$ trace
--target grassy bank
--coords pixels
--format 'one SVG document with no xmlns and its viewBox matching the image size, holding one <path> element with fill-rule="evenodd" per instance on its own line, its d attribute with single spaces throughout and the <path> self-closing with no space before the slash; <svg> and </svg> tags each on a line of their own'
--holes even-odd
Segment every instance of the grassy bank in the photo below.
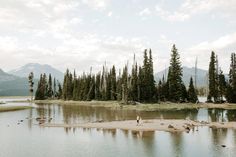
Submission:
<svg viewBox="0 0 236 157">
<path fill-rule="evenodd" d="M 22 110 L 32 108 L 29 106 L 0 106 L 0 112 L 4 112 L 13 111 Z"/>
<path fill-rule="evenodd" d="M 166 102 L 151 104 L 146 104 L 140 103 L 136 105 L 122 105 L 120 102 L 116 101 L 73 101 L 53 100 L 36 100 L 32 102 L 38 104 L 51 104 L 70 105 L 79 105 L 83 106 L 102 107 L 107 107 L 113 109 L 123 109 L 132 110 L 147 111 L 166 110 L 172 110 L 191 109 L 208 108 L 227 109 L 236 109 L 236 104 L 230 104 L 226 103 L 222 104 L 204 103 L 195 104 L 191 103 L 176 103 Z M 28 101 L 12 101 L 15 102 L 30 102 Z"/>
</svg>

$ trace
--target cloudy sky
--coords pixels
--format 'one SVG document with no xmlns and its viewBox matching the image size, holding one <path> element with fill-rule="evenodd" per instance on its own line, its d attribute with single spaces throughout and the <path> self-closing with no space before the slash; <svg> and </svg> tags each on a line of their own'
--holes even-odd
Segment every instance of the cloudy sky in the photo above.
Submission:
<svg viewBox="0 0 236 157">
<path fill-rule="evenodd" d="M 49 64 L 63 71 L 67 68 L 75 69 L 79 72 L 84 71 L 88 71 L 91 65 L 96 70 L 100 69 L 102 65 L 106 61 L 108 65 L 114 64 L 120 67 L 125 64 L 128 60 L 132 61 L 133 54 L 136 53 L 137 59 L 141 62 L 144 48 L 152 48 L 154 61 L 154 68 L 156 72 L 162 70 L 169 65 L 170 52 L 172 44 L 175 43 L 180 53 L 183 65 L 191 67 L 194 66 L 194 61 L 197 56 L 199 68 L 207 69 L 211 50 L 213 50 L 218 54 L 221 68 L 227 73 L 230 61 L 230 54 L 236 51 L 236 0 L 132 0 L 0 0 L 0 68 L 6 71 L 19 67 L 27 63 L 34 63 Z"/>
</svg>

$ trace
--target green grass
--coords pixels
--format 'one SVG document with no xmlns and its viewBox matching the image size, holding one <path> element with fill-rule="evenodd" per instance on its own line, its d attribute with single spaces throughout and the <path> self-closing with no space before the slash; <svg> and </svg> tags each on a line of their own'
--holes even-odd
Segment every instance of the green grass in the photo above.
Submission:
<svg viewBox="0 0 236 157">
<path fill-rule="evenodd" d="M 13 111 L 22 110 L 32 108 L 31 106 L 0 106 L 0 112 L 4 112 Z"/>
</svg>

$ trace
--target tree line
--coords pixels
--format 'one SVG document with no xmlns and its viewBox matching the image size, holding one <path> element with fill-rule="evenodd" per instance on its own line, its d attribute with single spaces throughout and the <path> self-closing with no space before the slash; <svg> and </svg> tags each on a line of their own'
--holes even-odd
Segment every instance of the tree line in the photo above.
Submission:
<svg viewBox="0 0 236 157">
<path fill-rule="evenodd" d="M 62 85 L 59 82 L 57 90 L 55 89 L 56 83 L 55 78 L 54 81 L 53 86 L 55 90 L 52 89 L 52 79 L 50 74 L 48 80 L 45 74 L 41 75 L 36 93 L 35 99 L 40 100 L 42 99 L 55 98 L 66 100 L 86 101 L 95 100 L 107 101 L 108 100 L 116 100 L 121 101 L 126 104 L 136 102 L 140 102 L 153 103 L 161 101 L 182 102 L 192 102 L 194 103 L 198 101 L 197 92 L 194 86 L 192 76 L 190 79 L 188 90 L 182 80 L 182 67 L 179 53 L 174 44 L 171 51 L 171 56 L 169 70 L 167 78 L 163 77 L 159 82 L 155 82 L 154 76 L 152 52 L 150 48 L 148 51 L 147 49 L 144 50 L 143 61 L 142 65 L 138 65 L 134 54 L 133 62 L 130 73 L 129 70 L 128 63 L 124 66 L 122 70 L 117 71 L 114 64 L 109 70 L 105 63 L 101 72 L 93 74 L 91 68 L 90 73 L 84 73 L 81 75 L 77 75 L 75 71 L 72 73 L 67 68 Z"/>
<path fill-rule="evenodd" d="M 221 103 L 225 101 L 224 97 L 225 99 L 226 97 L 226 101 L 230 103 L 236 103 L 236 54 L 234 53 L 231 54 L 231 60 L 229 72 L 228 77 L 226 80 L 225 76 L 219 66 L 218 60 L 218 56 L 216 55 L 214 51 L 212 51 L 210 59 L 208 76 L 209 78 L 209 84 L 208 89 L 209 87 L 209 93 L 207 99 L 208 103 L 209 102 Z"/>
<path fill-rule="evenodd" d="M 57 82 L 55 77 L 52 82 L 52 77 L 50 73 L 48 79 L 47 76 L 44 72 L 44 74 L 41 74 L 40 77 L 38 84 L 37 89 L 35 93 L 35 100 L 39 100 L 52 99 L 56 99 L 56 98 L 60 99 L 62 96 L 62 89 L 61 85 L 58 81 Z"/>
<path fill-rule="evenodd" d="M 81 75 L 77 76 L 74 70 L 73 75 L 67 68 L 62 86 L 54 77 L 53 81 L 50 73 L 47 79 L 46 74 L 41 74 L 37 89 L 35 95 L 35 100 L 53 99 L 74 100 L 79 101 L 102 100 L 100 101 L 115 100 L 122 101 L 123 103 L 136 102 L 146 102 L 153 103 L 161 101 L 182 102 L 192 102 L 194 103 L 198 101 L 197 92 L 194 86 L 193 79 L 191 76 L 188 88 L 187 89 L 182 80 L 182 67 L 179 53 L 174 44 L 171 51 L 171 56 L 168 74 L 167 77 L 163 76 L 163 78 L 157 82 L 155 82 L 153 68 L 152 50 L 144 49 L 143 64 L 139 66 L 134 55 L 133 64 L 131 68 L 131 74 L 129 72 L 128 62 L 122 70 L 117 71 L 114 64 L 109 70 L 105 63 L 102 70 L 96 74 L 93 74 L 91 68 L 90 73 L 84 73 Z M 223 103 L 225 100 L 230 103 L 236 103 L 236 54 L 232 52 L 228 78 L 223 72 L 219 66 L 218 60 L 218 56 L 212 51 L 209 64 L 208 77 L 208 91 L 207 102 Z"/>
</svg>

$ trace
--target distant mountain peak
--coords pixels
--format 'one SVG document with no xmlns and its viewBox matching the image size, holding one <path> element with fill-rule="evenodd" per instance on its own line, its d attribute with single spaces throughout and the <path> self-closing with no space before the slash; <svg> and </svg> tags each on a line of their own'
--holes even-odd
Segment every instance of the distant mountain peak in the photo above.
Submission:
<svg viewBox="0 0 236 157">
<path fill-rule="evenodd" d="M 193 77 L 194 79 L 195 73 L 195 67 L 190 67 L 184 66 L 182 67 L 183 69 L 183 75 L 182 79 L 185 85 L 188 86 L 189 84 L 190 77 Z M 197 68 L 197 83 L 198 87 L 207 86 L 207 70 L 202 70 L 204 69 Z M 155 74 L 155 80 L 158 81 L 164 76 L 166 78 L 167 78 L 168 72 L 169 69 L 167 68 Z"/>
<path fill-rule="evenodd" d="M 0 73 L 4 73 L 4 72 L 0 67 Z"/>
<path fill-rule="evenodd" d="M 0 68 L 0 82 L 11 81 L 17 79 L 18 77 L 7 73 L 5 72 Z"/>
<path fill-rule="evenodd" d="M 9 73 L 20 77 L 28 77 L 29 73 L 32 72 L 34 73 L 34 77 L 37 78 L 41 77 L 40 76 L 40 74 L 45 73 L 48 75 L 50 74 L 54 77 L 59 80 L 62 80 L 64 75 L 63 73 L 55 68 L 54 69 L 51 65 L 45 64 L 33 63 L 29 63 L 19 68 L 9 71 Z"/>
</svg>

